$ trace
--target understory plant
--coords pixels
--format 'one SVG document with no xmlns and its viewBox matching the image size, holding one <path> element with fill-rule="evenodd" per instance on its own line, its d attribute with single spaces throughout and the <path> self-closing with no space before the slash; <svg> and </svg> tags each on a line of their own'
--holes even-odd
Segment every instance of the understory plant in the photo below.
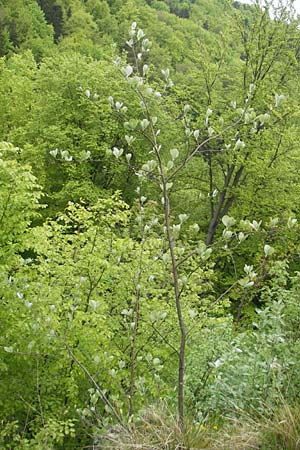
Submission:
<svg viewBox="0 0 300 450">
<path fill-rule="evenodd" d="M 263 309 L 257 309 L 256 318 L 251 327 L 243 331 L 236 328 L 231 318 L 223 318 L 211 325 L 209 321 L 195 334 L 193 345 L 189 354 L 189 368 L 187 383 L 187 389 L 190 400 L 200 421 L 205 417 L 243 417 L 246 413 L 254 419 L 266 416 L 272 416 L 274 406 L 282 404 L 282 399 L 289 404 L 293 404 L 298 398 L 297 390 L 299 385 L 299 364 L 296 354 L 299 348 L 299 336 L 294 326 L 299 318 L 298 295 L 299 283 L 298 276 L 290 278 L 286 261 L 277 261 L 270 269 L 271 280 L 269 285 L 262 288 L 264 303 Z M 196 342 L 203 342 L 201 348 L 197 347 Z"/>
</svg>

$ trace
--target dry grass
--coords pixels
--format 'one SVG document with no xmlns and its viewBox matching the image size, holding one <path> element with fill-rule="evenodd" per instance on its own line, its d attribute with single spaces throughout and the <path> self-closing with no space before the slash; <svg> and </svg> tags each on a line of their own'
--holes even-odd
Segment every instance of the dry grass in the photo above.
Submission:
<svg viewBox="0 0 300 450">
<path fill-rule="evenodd" d="M 196 426 L 191 423 L 186 423 L 185 432 L 182 436 L 178 427 L 176 417 L 170 413 L 166 406 L 153 407 L 148 409 L 138 422 L 131 426 L 129 433 L 116 429 L 112 430 L 103 437 L 99 446 L 93 449 L 114 450 L 300 450 L 300 406 L 292 407 L 283 402 L 281 406 L 275 411 L 268 411 L 267 417 L 257 421 L 249 416 L 244 416 L 239 420 L 226 421 L 218 431 L 214 427 Z"/>
<path fill-rule="evenodd" d="M 255 420 L 249 416 L 244 416 L 242 420 L 236 421 L 232 421 L 228 424 L 224 426 L 220 432 L 213 436 L 211 442 L 211 450 L 300 450 L 300 406 L 290 406 L 281 398 L 281 405 L 273 411 L 266 409 L 266 415 L 259 420 Z"/>
<path fill-rule="evenodd" d="M 222 427 L 219 432 L 214 434 L 211 438 L 211 450 L 256 450 L 261 449 L 260 444 L 260 431 L 259 426 L 251 417 L 247 417 L 242 420 L 243 421 L 233 420 Z"/>
<path fill-rule="evenodd" d="M 187 423 L 184 435 L 181 434 L 177 424 L 177 418 L 163 405 L 158 407 L 153 407 L 148 409 L 146 413 L 142 416 L 138 422 L 131 427 L 129 432 L 112 432 L 105 435 L 102 440 L 103 443 L 98 448 L 109 450 L 198 450 L 211 449 L 209 439 L 204 435 L 206 434 L 204 430 L 191 424 Z"/>
<path fill-rule="evenodd" d="M 271 419 L 267 420 L 263 427 L 262 434 L 262 444 L 261 448 L 264 450 L 300 450 L 300 406 L 291 406 L 284 402 L 282 403 Z"/>
</svg>

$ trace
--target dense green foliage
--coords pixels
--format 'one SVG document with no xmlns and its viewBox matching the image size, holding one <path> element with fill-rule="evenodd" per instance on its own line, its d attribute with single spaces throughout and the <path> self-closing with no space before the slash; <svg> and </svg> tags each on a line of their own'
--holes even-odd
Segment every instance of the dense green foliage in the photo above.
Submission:
<svg viewBox="0 0 300 450">
<path fill-rule="evenodd" d="M 225 0 L 15 0 L 0 0 L 0 379 L 0 447 L 4 449 L 70 449 L 93 448 L 109 430 L 128 436 L 128 428 L 144 421 L 148 410 L 163 403 L 176 416 L 177 375 L 183 336 L 185 348 L 184 378 L 186 417 L 203 430 L 232 416 L 270 417 L 283 399 L 297 410 L 299 403 L 300 367 L 299 350 L 299 174 L 299 22 L 289 1 L 273 11 L 271 1 L 251 6 Z"/>
</svg>

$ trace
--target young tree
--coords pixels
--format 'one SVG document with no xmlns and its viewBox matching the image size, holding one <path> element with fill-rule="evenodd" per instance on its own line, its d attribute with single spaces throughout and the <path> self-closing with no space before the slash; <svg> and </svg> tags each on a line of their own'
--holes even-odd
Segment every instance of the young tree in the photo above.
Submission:
<svg viewBox="0 0 300 450">
<path fill-rule="evenodd" d="M 205 259 L 211 251 L 204 243 L 194 242 L 194 246 L 188 250 L 180 246 L 180 236 L 184 231 L 189 211 L 179 215 L 178 219 L 174 218 L 171 193 L 181 171 L 186 170 L 195 157 L 204 153 L 212 154 L 215 150 L 208 147 L 219 140 L 235 139 L 234 152 L 241 150 L 245 145 L 236 132 L 241 123 L 247 128 L 253 127 L 256 115 L 250 105 L 254 87 L 252 84 L 244 100 L 244 107 L 236 113 L 228 124 L 223 124 L 218 131 L 211 127 L 211 110 L 207 109 L 204 130 L 192 129 L 189 115 L 190 105 L 184 105 L 182 130 L 177 130 L 181 137 L 180 149 L 172 148 L 172 142 L 163 146 L 160 139 L 161 118 L 154 115 L 157 101 L 161 110 L 164 104 L 163 95 L 157 88 L 153 88 L 148 84 L 149 68 L 143 59 L 150 49 L 151 43 L 145 36 L 143 30 L 137 28 L 135 21 L 131 27 L 128 43 L 130 58 L 134 64 L 123 65 L 121 58 L 117 58 L 115 64 L 127 81 L 134 94 L 139 98 L 141 115 L 135 120 L 126 120 L 122 104 L 119 100 L 110 97 L 109 101 L 113 109 L 124 123 L 124 127 L 129 130 L 129 135 L 124 135 L 127 149 L 114 147 L 109 153 L 118 160 L 124 157 L 131 169 L 135 171 L 141 181 L 148 180 L 154 183 L 157 194 L 160 195 L 164 218 L 163 223 L 164 234 L 161 238 L 165 240 L 167 252 L 162 257 L 169 265 L 179 332 L 178 365 L 178 421 L 180 429 L 184 430 L 184 385 L 187 336 L 189 332 L 186 319 L 186 305 L 183 301 L 183 293 L 186 287 L 182 282 L 184 263 L 192 257 L 199 259 L 197 268 L 201 267 L 201 259 Z M 149 159 L 140 168 L 134 167 L 133 158 L 134 141 L 140 135 L 149 149 Z M 163 93 L 173 86 L 168 68 L 162 72 L 164 78 Z M 199 226 L 195 224 L 193 229 L 198 230 Z M 192 269 L 189 277 L 196 269 Z M 135 133 L 136 137 L 130 134 Z"/>
</svg>

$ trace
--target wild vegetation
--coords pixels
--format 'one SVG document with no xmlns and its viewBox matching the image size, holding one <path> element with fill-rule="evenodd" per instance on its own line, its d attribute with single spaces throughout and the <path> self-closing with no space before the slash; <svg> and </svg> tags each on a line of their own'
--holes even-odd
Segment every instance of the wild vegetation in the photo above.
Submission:
<svg viewBox="0 0 300 450">
<path fill-rule="evenodd" d="M 0 409 L 0 447 L 4 449 L 36 450 L 91 449 L 297 449 L 300 437 L 299 232 L 299 21 L 291 2 L 255 1 L 252 6 L 225 0 L 46 0 L 0 0 L 0 179 Z"/>
</svg>

